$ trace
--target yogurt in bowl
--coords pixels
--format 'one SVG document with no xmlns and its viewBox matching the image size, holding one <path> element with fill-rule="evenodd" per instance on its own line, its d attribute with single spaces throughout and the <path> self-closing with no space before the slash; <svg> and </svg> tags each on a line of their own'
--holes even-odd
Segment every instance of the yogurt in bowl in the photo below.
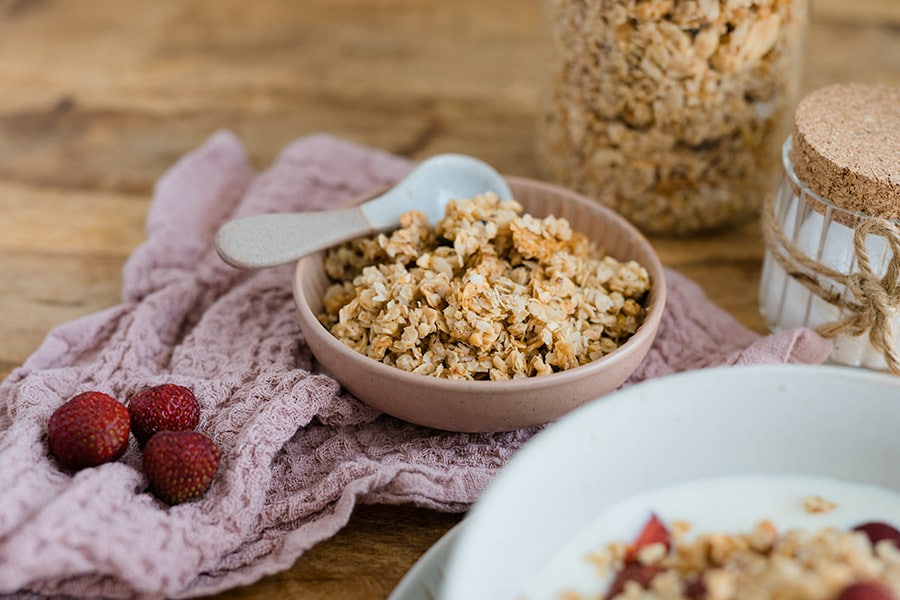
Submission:
<svg viewBox="0 0 900 600">
<path fill-rule="evenodd" d="M 599 577 L 585 557 L 610 542 L 633 539 L 652 511 L 666 520 L 689 520 L 693 532 L 750 530 L 761 519 L 770 519 L 778 528 L 851 527 L 867 520 L 900 523 L 900 469 L 896 469 L 900 440 L 895 431 L 900 414 L 900 380 L 891 376 L 832 366 L 757 366 L 708 369 L 654 380 L 625 389 L 575 411 L 538 435 L 504 468 L 466 518 L 448 564 L 442 599 L 449 600 L 488 598 L 530 599 L 559 598 L 568 590 L 602 595 L 610 580 Z M 813 496 L 836 505 L 830 510 L 813 514 L 804 503 Z"/>
<path fill-rule="evenodd" d="M 745 562 L 739 548 L 729 548 L 748 542 L 754 557 L 752 579 L 762 580 L 758 571 L 763 564 L 789 560 L 793 563 L 783 570 L 806 569 L 805 585 L 843 589 L 854 577 L 854 573 L 834 573 L 834 560 L 824 554 L 808 560 L 772 546 L 773 540 L 783 540 L 783 545 L 823 546 L 829 542 L 843 564 L 850 536 L 855 528 L 878 522 L 882 528 L 900 521 L 900 493 L 890 488 L 829 478 L 797 475 L 743 474 L 696 480 L 642 493 L 604 510 L 577 535 L 559 549 L 524 585 L 527 600 L 551 600 L 605 597 L 616 579 L 634 579 L 627 572 L 627 564 L 650 564 L 661 572 L 667 568 L 678 574 L 681 581 L 695 585 L 713 565 L 733 571 Z M 663 558 L 647 554 L 642 563 L 639 551 L 623 564 L 620 556 L 635 547 L 636 534 L 652 522 L 666 529 L 665 541 L 677 546 Z M 861 573 L 889 563 L 875 564 L 876 552 L 863 540 L 853 540 L 849 545 L 859 548 L 854 560 L 869 563 L 861 566 Z M 784 585 L 781 573 L 759 582 L 757 588 Z M 729 580 L 739 580 L 747 574 L 733 574 Z M 723 556 L 707 557 L 711 552 L 720 552 Z M 896 572 L 900 575 L 900 564 L 893 561 Z M 686 528 L 680 535 L 671 530 Z M 663 543 L 649 538 L 648 543 Z M 670 569 L 675 562 L 680 568 Z"/>
</svg>

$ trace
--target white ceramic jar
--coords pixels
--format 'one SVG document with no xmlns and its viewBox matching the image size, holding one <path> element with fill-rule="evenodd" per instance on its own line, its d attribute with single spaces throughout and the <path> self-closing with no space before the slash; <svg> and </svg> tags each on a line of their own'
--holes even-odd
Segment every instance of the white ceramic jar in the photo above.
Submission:
<svg viewBox="0 0 900 600">
<path fill-rule="evenodd" d="M 776 195 L 762 214 L 766 245 L 760 291 L 760 310 L 770 330 L 778 330 L 802 326 L 810 327 L 833 339 L 834 347 L 831 359 L 834 363 L 900 372 L 900 280 L 900 142 L 900 87 L 857 85 L 832 85 L 812 93 L 798 105 L 792 136 L 787 139 L 782 150 L 783 172 Z"/>
</svg>

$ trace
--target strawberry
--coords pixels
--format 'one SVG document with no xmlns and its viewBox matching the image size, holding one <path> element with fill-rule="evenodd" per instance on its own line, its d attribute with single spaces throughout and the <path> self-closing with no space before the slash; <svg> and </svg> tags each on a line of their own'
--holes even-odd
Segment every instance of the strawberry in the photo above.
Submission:
<svg viewBox="0 0 900 600">
<path fill-rule="evenodd" d="M 882 584 L 876 581 L 864 581 L 851 584 L 843 589 L 836 598 L 839 600 L 894 600 L 895 597 L 889 588 Z"/>
<path fill-rule="evenodd" d="M 143 451 L 143 468 L 149 482 L 151 491 L 162 501 L 172 505 L 197 499 L 208 489 L 217 471 L 220 455 L 219 450 L 211 439 L 201 433 L 193 431 L 162 431 L 153 435 L 147 443 Z"/>
<path fill-rule="evenodd" d="M 671 548 L 670 534 L 665 525 L 656 514 L 652 514 L 635 540 L 628 548 L 625 558 L 625 562 L 637 562 L 637 555 L 642 548 L 655 543 L 662 543 L 667 551 Z"/>
<path fill-rule="evenodd" d="M 200 408 L 193 392 L 188 388 L 173 384 L 165 384 L 141 390 L 129 400 L 128 409 L 131 420 L 131 430 L 142 448 L 156 431 L 178 431 L 195 429 L 199 421 Z"/>
<path fill-rule="evenodd" d="M 126 451 L 130 427 L 129 415 L 126 407 L 114 398 L 97 391 L 86 391 L 75 396 L 54 411 L 48 422 L 48 442 L 50 454 L 62 465 L 75 470 L 98 465 L 118 459 Z"/>
<path fill-rule="evenodd" d="M 873 546 L 884 539 L 890 540 L 894 546 L 900 548 L 900 530 L 889 524 L 877 521 L 871 521 L 855 526 L 852 531 L 859 531 L 865 533 Z"/>
<path fill-rule="evenodd" d="M 604 598 L 610 599 L 622 593 L 627 582 L 634 581 L 646 590 L 654 578 L 665 570 L 662 566 L 655 564 L 642 564 L 638 557 L 640 550 L 652 544 L 660 543 L 664 545 L 667 551 L 671 548 L 670 534 L 664 523 L 655 513 L 651 513 L 650 517 L 645 523 L 635 540 L 629 545 L 623 558 L 624 563 L 622 568 L 616 575 Z M 692 594 L 704 590 L 695 583 L 688 591 Z"/>
</svg>

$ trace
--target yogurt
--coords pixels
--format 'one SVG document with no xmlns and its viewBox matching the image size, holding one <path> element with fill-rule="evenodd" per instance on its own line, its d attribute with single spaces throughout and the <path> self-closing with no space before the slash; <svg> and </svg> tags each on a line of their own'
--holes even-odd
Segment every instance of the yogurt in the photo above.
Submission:
<svg viewBox="0 0 900 600">
<path fill-rule="evenodd" d="M 759 521 L 768 519 L 781 531 L 796 528 L 816 530 L 829 526 L 847 530 L 866 521 L 882 521 L 894 524 L 900 523 L 900 492 L 887 488 L 819 477 L 755 474 L 746 474 L 688 482 L 638 495 L 604 510 L 578 534 L 557 551 L 526 583 L 522 598 L 529 600 L 559 600 L 562 592 L 573 591 L 588 597 L 604 593 L 611 580 L 611 573 L 603 578 L 588 558 L 593 553 L 601 552 L 612 542 L 631 542 L 653 512 L 668 524 L 678 520 L 691 522 L 690 535 L 715 532 L 731 533 L 750 532 Z M 807 512 L 804 504 L 809 497 L 819 497 L 837 505 L 832 510 L 816 513 Z"/>
</svg>

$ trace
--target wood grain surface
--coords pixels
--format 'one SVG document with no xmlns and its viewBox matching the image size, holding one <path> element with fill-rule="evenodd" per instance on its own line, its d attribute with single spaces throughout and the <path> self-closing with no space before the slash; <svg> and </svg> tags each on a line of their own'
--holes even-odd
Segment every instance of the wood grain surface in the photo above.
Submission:
<svg viewBox="0 0 900 600">
<path fill-rule="evenodd" d="M 301 135 L 323 131 L 414 158 L 449 150 L 477 155 L 507 174 L 539 176 L 534 150 L 534 131 L 546 55 L 541 3 L 512 0 L 433 2 L 429 0 L 129 0 L 0 0 L 0 378 L 22 363 L 54 325 L 119 303 L 122 262 L 143 238 L 143 222 L 155 179 L 170 165 L 220 127 L 232 129 L 244 140 L 255 166 L 265 167 L 287 142 Z M 221 596 L 225 598 L 384 599 L 415 560 L 461 517 L 406 507 L 361 507 L 338 536 L 313 548 L 288 571 Z M 808 33 L 802 90 L 840 81 L 900 83 L 900 1 L 891 0 L 812 0 L 812 21 Z M 663 261 L 699 282 L 710 297 L 752 329 L 764 331 L 756 300 L 762 250 L 758 223 L 752 222 L 729 230 L 688 239 L 652 239 Z"/>
</svg>

